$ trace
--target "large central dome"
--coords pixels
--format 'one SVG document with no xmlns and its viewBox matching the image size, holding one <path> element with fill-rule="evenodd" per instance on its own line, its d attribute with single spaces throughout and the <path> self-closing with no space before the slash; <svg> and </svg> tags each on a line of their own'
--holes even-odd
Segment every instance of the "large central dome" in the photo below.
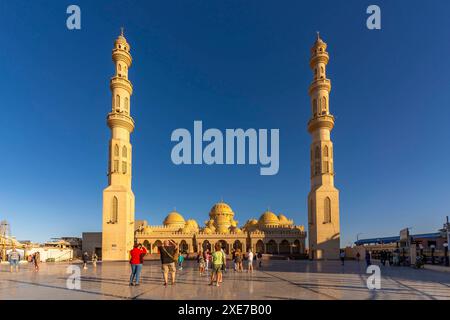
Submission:
<svg viewBox="0 0 450 320">
<path fill-rule="evenodd" d="M 229 205 L 223 202 L 219 202 L 212 207 L 209 214 L 210 218 L 213 219 L 218 216 L 229 216 L 233 217 L 234 215 L 234 213 Z"/>
</svg>

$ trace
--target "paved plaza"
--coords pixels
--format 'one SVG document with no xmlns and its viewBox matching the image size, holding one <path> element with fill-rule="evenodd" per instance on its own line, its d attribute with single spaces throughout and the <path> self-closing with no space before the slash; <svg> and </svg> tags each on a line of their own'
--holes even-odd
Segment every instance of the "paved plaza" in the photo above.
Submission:
<svg viewBox="0 0 450 320">
<path fill-rule="evenodd" d="M 265 261 L 263 270 L 255 270 L 254 274 L 240 273 L 229 270 L 224 277 L 224 284 L 220 287 L 208 286 L 208 276 L 199 276 L 196 262 L 187 261 L 183 270 L 178 272 L 177 285 L 162 286 L 162 277 L 159 261 L 146 261 L 142 273 L 143 281 L 140 287 L 128 287 L 130 265 L 125 262 L 100 263 L 95 270 L 91 264 L 87 270 L 81 270 L 81 290 L 69 290 L 66 285 L 68 264 L 59 263 L 42 263 L 40 272 L 34 272 L 31 265 L 21 265 L 20 273 L 9 273 L 9 265 L 1 265 L 0 276 L 0 300 L 9 299 L 184 299 L 232 299 L 236 300 L 295 299 L 450 299 L 450 273 L 431 270 L 417 270 L 406 267 L 381 267 L 381 290 L 367 290 L 366 283 L 365 265 L 363 262 L 349 261 L 343 266 L 337 261 L 320 262 L 306 261 Z"/>
</svg>

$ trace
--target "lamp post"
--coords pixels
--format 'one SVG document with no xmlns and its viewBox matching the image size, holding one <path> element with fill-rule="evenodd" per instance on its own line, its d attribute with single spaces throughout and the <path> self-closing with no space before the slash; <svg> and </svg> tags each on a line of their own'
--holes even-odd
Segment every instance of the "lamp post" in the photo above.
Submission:
<svg viewBox="0 0 450 320">
<path fill-rule="evenodd" d="M 359 236 L 363 234 L 364 233 L 358 233 L 356 236 L 356 240 L 359 241 Z"/>
<path fill-rule="evenodd" d="M 433 244 L 430 246 L 431 250 L 431 260 L 433 266 L 435 263 L 434 253 L 435 251 L 435 245 Z"/>
<path fill-rule="evenodd" d="M 444 248 L 445 262 L 445 266 L 447 266 L 448 268 L 449 264 L 448 249 L 448 242 L 444 243 Z"/>
</svg>

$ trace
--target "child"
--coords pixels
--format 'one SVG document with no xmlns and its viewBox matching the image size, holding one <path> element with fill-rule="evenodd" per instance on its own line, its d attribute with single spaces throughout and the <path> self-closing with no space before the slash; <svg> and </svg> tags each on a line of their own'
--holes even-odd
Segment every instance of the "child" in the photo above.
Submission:
<svg viewBox="0 0 450 320">
<path fill-rule="evenodd" d="M 200 275 L 201 277 L 205 271 L 205 259 L 202 252 L 200 251 L 197 257 L 197 261 L 199 265 L 199 269 Z"/>
<path fill-rule="evenodd" d="M 184 256 L 183 254 L 179 254 L 178 259 L 178 265 L 180 271 L 181 269 L 182 271 L 183 267 Z"/>
</svg>

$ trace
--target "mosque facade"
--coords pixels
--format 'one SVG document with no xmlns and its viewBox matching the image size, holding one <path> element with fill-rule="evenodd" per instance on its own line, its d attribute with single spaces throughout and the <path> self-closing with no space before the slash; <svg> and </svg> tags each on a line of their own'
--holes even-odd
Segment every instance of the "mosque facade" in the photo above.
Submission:
<svg viewBox="0 0 450 320">
<path fill-rule="evenodd" d="M 303 226 L 297 226 L 283 214 L 277 215 L 270 211 L 264 212 L 258 220 L 250 219 L 240 228 L 235 218 L 235 214 L 229 205 L 224 202 L 219 202 L 212 207 L 209 213 L 209 217 L 203 227 L 199 226 L 196 220 L 190 219 L 186 220 L 181 214 L 175 211 L 168 214 L 161 226 L 149 226 L 146 221 L 136 221 L 136 240 L 141 243 L 152 253 L 158 253 L 158 248 L 164 240 L 173 240 L 178 243 L 180 252 L 191 253 L 207 250 L 213 250 L 215 244 L 220 243 L 225 252 L 229 253 L 234 249 L 245 251 L 251 249 L 255 252 L 274 254 L 303 254 L 305 250 L 305 240 L 306 234 Z"/>
<path fill-rule="evenodd" d="M 185 219 L 180 213 L 175 211 L 168 214 L 160 226 L 151 226 L 145 221 L 135 221 L 135 201 L 132 189 L 132 148 L 130 137 L 134 129 L 134 121 L 131 115 L 131 99 L 133 87 L 128 77 L 128 71 L 132 63 L 129 44 L 122 32 L 113 44 L 112 57 L 116 72 L 109 82 L 112 96 L 111 109 L 107 116 L 107 124 L 111 131 L 111 136 L 109 141 L 108 184 L 103 193 L 102 238 L 102 257 L 104 261 L 129 260 L 129 251 L 135 242 L 143 243 L 151 253 L 158 253 L 158 246 L 165 240 L 174 240 L 179 246 L 181 252 L 192 253 L 207 249 L 213 249 L 217 241 L 228 254 L 233 249 L 249 250 L 270 254 L 304 254 L 306 233 L 303 226 L 299 226 L 282 214 L 276 214 L 268 210 L 260 215 L 259 219 L 251 219 L 240 227 L 230 206 L 222 201 L 214 205 L 209 212 L 209 218 L 202 227 L 193 219 Z M 309 256 L 315 259 L 337 259 L 339 255 L 339 194 L 334 185 L 333 150 L 330 133 L 334 125 L 334 119 L 329 110 L 329 93 L 331 89 L 330 80 L 326 78 L 325 69 L 329 59 L 325 44 L 319 36 L 311 51 L 310 67 L 313 71 L 314 78 L 309 90 L 312 116 L 308 124 L 308 130 L 312 135 L 311 154 L 311 190 L 308 197 Z"/>
</svg>

